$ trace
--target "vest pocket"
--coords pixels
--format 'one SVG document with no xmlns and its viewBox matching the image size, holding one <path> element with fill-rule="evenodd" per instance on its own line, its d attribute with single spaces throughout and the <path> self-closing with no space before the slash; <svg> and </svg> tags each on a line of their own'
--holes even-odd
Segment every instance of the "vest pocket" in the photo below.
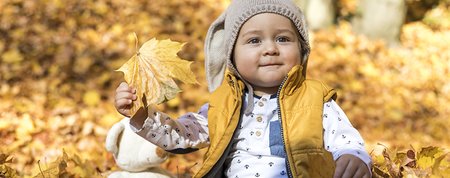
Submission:
<svg viewBox="0 0 450 178">
<path fill-rule="evenodd" d="M 330 152 L 320 148 L 315 149 L 308 149 L 296 150 L 292 152 L 292 156 L 294 161 L 294 165 L 297 173 L 296 177 L 332 177 L 334 173 L 335 167 L 335 163 L 332 156 Z"/>
</svg>

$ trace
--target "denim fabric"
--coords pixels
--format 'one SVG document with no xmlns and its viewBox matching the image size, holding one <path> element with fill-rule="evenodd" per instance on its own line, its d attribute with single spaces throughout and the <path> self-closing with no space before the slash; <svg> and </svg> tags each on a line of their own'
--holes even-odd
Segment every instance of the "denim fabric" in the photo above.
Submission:
<svg viewBox="0 0 450 178">
<path fill-rule="evenodd" d="M 270 130 L 269 135 L 270 133 L 269 141 L 269 145 L 271 153 L 271 155 L 275 155 L 281 157 L 285 157 L 285 153 L 283 143 L 283 139 L 281 135 L 281 124 L 279 120 L 274 121 L 270 122 Z"/>
</svg>

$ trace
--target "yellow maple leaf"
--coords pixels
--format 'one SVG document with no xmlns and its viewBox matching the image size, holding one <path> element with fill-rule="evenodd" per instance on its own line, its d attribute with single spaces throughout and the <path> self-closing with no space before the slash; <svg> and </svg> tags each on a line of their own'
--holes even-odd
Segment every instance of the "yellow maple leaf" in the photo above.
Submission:
<svg viewBox="0 0 450 178">
<path fill-rule="evenodd" d="M 195 84 L 198 83 L 193 73 L 190 68 L 191 61 L 183 60 L 176 55 L 185 44 L 168 40 L 157 40 L 154 38 L 143 44 L 136 54 L 117 70 L 123 72 L 125 80 L 128 84 L 136 89 L 137 100 L 133 104 L 130 110 L 131 117 L 135 114 L 139 108 L 154 104 L 159 104 L 169 100 L 175 97 L 177 93 L 181 91 L 173 79 L 177 79 L 185 83 Z"/>
</svg>

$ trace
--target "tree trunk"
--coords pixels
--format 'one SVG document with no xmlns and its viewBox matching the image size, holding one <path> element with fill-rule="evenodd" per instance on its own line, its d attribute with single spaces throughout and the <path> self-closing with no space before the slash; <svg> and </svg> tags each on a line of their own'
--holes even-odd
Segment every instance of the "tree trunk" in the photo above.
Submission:
<svg viewBox="0 0 450 178">
<path fill-rule="evenodd" d="M 358 8 L 358 12 L 352 22 L 353 28 L 356 33 L 363 34 L 370 38 L 377 39 L 384 39 L 390 46 L 394 46 L 398 45 L 400 37 L 401 28 L 405 21 L 406 9 L 405 0 L 361 0 Z"/>
<path fill-rule="evenodd" d="M 303 11 L 305 15 L 306 21 L 310 30 L 316 30 L 326 28 L 334 24 L 335 16 L 335 1 L 331 0 L 294 0 L 294 1 Z"/>
</svg>

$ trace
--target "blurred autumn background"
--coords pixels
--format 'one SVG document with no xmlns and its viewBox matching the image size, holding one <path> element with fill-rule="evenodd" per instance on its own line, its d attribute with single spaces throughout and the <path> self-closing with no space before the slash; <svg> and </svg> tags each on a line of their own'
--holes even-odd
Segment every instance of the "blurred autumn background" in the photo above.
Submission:
<svg viewBox="0 0 450 178">
<path fill-rule="evenodd" d="M 208 95 L 204 72 L 203 42 L 209 25 L 230 2 L 226 0 L 80 0 L 75 1 L 53 0 L 1 0 L 0 5 L 0 177 L 43 177 L 48 174 L 52 177 L 106 177 L 110 172 L 118 169 L 111 154 L 106 151 L 104 145 L 106 133 L 112 125 L 123 118 L 113 107 L 114 90 L 123 79 L 123 75 L 115 71 L 136 52 L 134 31 L 142 43 L 154 37 L 188 43 L 179 54 L 182 58 L 193 62 L 192 69 L 200 82 L 199 86 L 179 84 L 184 91 L 174 99 L 160 106 L 161 110 L 174 116 L 190 111 L 196 111 L 208 100 Z M 450 146 L 450 0 L 297 0 L 298 5 L 304 9 L 309 24 L 312 49 L 307 77 L 323 80 L 338 90 L 338 102 L 366 141 L 366 147 L 374 160 L 374 172 L 382 177 L 396 177 L 408 175 L 422 177 L 450 175 L 448 154 Z M 201 152 L 184 155 L 172 155 L 162 166 L 177 175 L 191 176 L 201 162 Z"/>
</svg>

